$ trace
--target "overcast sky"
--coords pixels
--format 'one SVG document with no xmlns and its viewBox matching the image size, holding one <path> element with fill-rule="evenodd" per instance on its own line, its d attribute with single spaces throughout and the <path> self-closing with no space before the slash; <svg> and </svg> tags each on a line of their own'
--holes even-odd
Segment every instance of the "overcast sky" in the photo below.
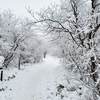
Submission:
<svg viewBox="0 0 100 100">
<path fill-rule="evenodd" d="M 60 0 L 0 0 L 0 13 L 3 9 L 4 10 L 12 9 L 10 10 L 14 12 L 13 13 L 19 16 L 23 16 L 21 15 L 29 17 L 30 16 L 26 10 L 25 7 L 29 7 L 30 5 L 30 8 L 34 9 L 32 10 L 36 12 L 40 10 L 40 8 L 42 8 L 46 7 L 51 3 L 59 3 Z"/>
</svg>

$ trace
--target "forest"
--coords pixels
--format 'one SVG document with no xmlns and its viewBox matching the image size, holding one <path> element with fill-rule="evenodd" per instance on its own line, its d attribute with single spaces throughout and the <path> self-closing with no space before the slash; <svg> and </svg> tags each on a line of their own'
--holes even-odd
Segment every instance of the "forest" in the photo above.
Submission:
<svg viewBox="0 0 100 100">
<path fill-rule="evenodd" d="M 71 81 L 71 83 L 81 84 L 81 88 L 75 86 L 77 85 L 71 87 L 66 90 L 68 92 L 77 91 L 77 88 L 81 90 L 85 88 L 84 92 L 79 94 L 79 95 L 81 99 L 77 99 L 77 100 L 100 100 L 100 32 L 100 0 L 61 0 L 60 4 L 52 4 L 46 8 L 40 10 L 40 12 L 34 13 L 32 9 L 30 7 L 26 8 L 26 10 L 30 15 L 32 17 L 31 21 L 29 18 L 25 17 L 26 18 L 17 17 L 10 11 L 12 10 L 5 11 L 0 13 L 0 54 L 1 58 L 3 57 L 0 68 L 1 70 L 11 68 L 16 68 L 20 69 L 20 66 L 27 63 L 34 64 L 40 63 L 43 62 L 43 54 L 46 50 L 47 54 L 48 54 L 58 58 L 61 59 L 61 65 L 64 69 L 65 70 L 71 74 L 66 74 L 70 78 L 65 80 L 68 81 L 66 82 Z M 62 95 L 60 90 L 61 90 L 68 86 L 65 86 L 60 84 L 57 89 L 58 89 L 59 95 L 61 95 L 61 99 L 58 100 L 65 100 Z M 43 37 L 41 37 L 37 34 L 42 33 L 43 33 Z M 74 81 L 70 80 L 74 77 Z M 50 99 L 44 99 L 47 100 L 52 100 Z M 82 97 L 80 96 L 84 94 Z M 72 99 L 72 100 L 76 100 L 76 99 Z"/>
</svg>

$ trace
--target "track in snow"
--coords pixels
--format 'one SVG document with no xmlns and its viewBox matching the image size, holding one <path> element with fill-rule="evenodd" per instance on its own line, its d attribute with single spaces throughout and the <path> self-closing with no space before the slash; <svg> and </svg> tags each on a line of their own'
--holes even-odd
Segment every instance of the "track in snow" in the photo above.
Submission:
<svg viewBox="0 0 100 100">
<path fill-rule="evenodd" d="M 12 93 L 12 97 L 13 99 L 11 100 L 47 100 L 45 99 L 50 97 L 49 96 L 50 92 L 49 94 L 48 91 L 51 92 L 48 87 L 52 88 L 55 86 L 51 86 L 55 84 L 55 75 L 54 71 L 55 69 L 59 64 L 59 60 L 56 58 L 49 56 L 47 56 L 42 63 L 36 64 L 32 66 L 29 67 L 28 72 L 26 71 L 27 76 L 26 74 L 25 76 L 25 73 L 21 76 L 18 77 L 20 78 L 16 77 L 21 80 L 17 81 L 17 82 L 19 82 L 14 84 L 19 84 L 19 86 L 17 86 L 17 90 L 16 88 L 14 92 L 16 93 Z"/>
</svg>

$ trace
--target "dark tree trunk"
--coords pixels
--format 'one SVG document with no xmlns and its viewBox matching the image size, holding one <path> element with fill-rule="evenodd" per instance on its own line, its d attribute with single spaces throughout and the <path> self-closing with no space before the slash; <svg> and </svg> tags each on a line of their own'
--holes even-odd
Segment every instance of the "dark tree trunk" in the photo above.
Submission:
<svg viewBox="0 0 100 100">
<path fill-rule="evenodd" d="M 21 55 L 20 53 L 18 64 L 18 68 L 20 71 L 20 63 L 21 59 Z"/>
<path fill-rule="evenodd" d="M 96 72 L 95 72 L 97 68 L 96 66 L 94 57 L 91 57 L 91 73 L 93 73 L 92 76 L 94 82 L 97 82 L 98 77 L 98 73 Z"/>
</svg>

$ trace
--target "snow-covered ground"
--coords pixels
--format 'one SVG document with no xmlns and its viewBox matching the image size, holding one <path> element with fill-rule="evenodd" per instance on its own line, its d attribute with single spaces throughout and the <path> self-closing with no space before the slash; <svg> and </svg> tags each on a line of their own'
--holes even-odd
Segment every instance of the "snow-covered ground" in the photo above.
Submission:
<svg viewBox="0 0 100 100">
<path fill-rule="evenodd" d="M 21 70 L 19 70 L 16 68 L 11 69 L 7 70 L 4 70 L 4 77 L 2 82 L 0 82 L 0 100 L 85 100 L 80 98 L 82 97 L 79 95 L 77 91 L 73 90 L 73 91 L 66 91 L 66 89 L 68 90 L 68 88 L 64 88 L 63 86 L 68 86 L 69 81 L 68 80 L 67 78 L 71 77 L 67 75 L 70 75 L 65 70 L 60 64 L 60 59 L 54 58 L 56 57 L 48 56 L 44 59 L 42 60 L 44 61 L 38 64 L 34 64 L 32 65 L 28 64 L 21 66 Z M 59 87 L 62 83 L 63 85 L 62 88 L 59 88 Z M 62 90 L 63 88 L 63 92 Z"/>
</svg>

